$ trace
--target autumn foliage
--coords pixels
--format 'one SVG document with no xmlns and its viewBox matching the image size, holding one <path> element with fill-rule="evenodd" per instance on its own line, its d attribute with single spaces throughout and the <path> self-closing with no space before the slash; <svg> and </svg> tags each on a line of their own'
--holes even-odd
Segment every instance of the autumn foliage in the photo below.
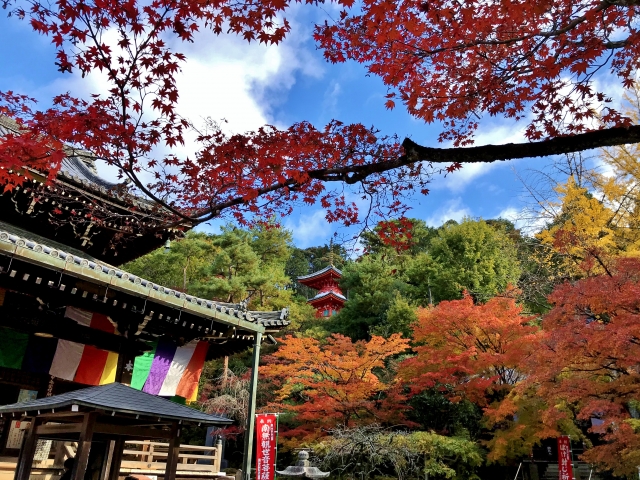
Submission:
<svg viewBox="0 0 640 480">
<path fill-rule="evenodd" d="M 374 422 L 381 422 L 399 418 L 399 411 L 385 403 L 385 393 L 394 385 L 380 381 L 374 370 L 385 367 L 385 360 L 406 350 L 409 342 L 396 334 L 387 339 L 375 336 L 369 341 L 352 342 L 349 338 L 339 335 L 333 335 L 323 344 L 312 338 L 296 338 L 290 336 L 283 340 L 282 345 L 272 357 L 265 359 L 268 364 L 260 368 L 260 373 L 279 382 L 280 386 L 277 392 L 278 406 L 281 410 L 295 413 L 298 426 L 287 431 L 285 436 L 302 438 L 308 441 L 326 435 L 328 430 L 337 426 L 346 427 Z"/>
<path fill-rule="evenodd" d="M 475 304 L 470 296 L 466 295 L 463 299 L 442 302 L 436 306 L 418 310 L 419 322 L 414 328 L 415 356 L 402 362 L 399 369 L 399 376 L 410 386 L 411 392 L 415 394 L 430 388 L 441 388 L 449 392 L 452 387 L 451 399 L 457 401 L 464 398 L 485 407 L 495 400 L 500 400 L 524 376 L 520 366 L 532 354 L 539 334 L 537 327 L 528 324 L 532 319 L 521 315 L 522 310 L 511 297 L 494 297 L 485 304 Z"/>
<path fill-rule="evenodd" d="M 440 139 L 452 139 L 457 146 L 467 144 L 478 127 L 481 114 L 531 120 L 525 134 L 532 140 L 585 131 L 598 112 L 606 125 L 628 124 L 629 119 L 614 109 L 606 91 L 597 89 L 592 80 L 593 70 L 606 64 L 612 76 L 627 88 L 633 84 L 639 51 L 637 25 L 633 20 L 637 15 L 637 2 L 614 2 L 547 0 L 533 2 L 506 0 L 484 2 L 410 1 L 387 2 L 383 0 L 365 2 L 360 11 L 345 8 L 338 22 L 317 27 L 315 36 L 329 61 L 340 62 L 351 59 L 365 64 L 370 72 L 381 77 L 389 87 L 387 107 L 392 109 L 397 101 L 403 103 L 411 114 L 429 123 L 439 121 L 446 125 Z"/>
<path fill-rule="evenodd" d="M 628 116 L 615 109 L 607 93 L 596 87 L 595 72 L 606 72 L 623 87 L 630 88 L 639 57 L 636 1 L 605 2 L 554 0 L 530 2 L 499 0 L 490 2 L 404 1 L 399 2 L 335 0 L 341 11 L 335 22 L 316 25 L 314 38 L 330 62 L 353 59 L 366 65 L 369 72 L 380 77 L 388 89 L 386 106 L 392 109 L 396 101 L 403 103 L 409 114 L 427 123 L 437 122 L 444 126 L 439 140 L 452 140 L 455 146 L 470 144 L 483 116 L 498 116 L 528 123 L 525 136 L 536 143 L 479 147 L 472 150 L 425 147 L 360 124 L 346 125 L 335 119 L 322 128 L 303 121 L 282 130 L 268 125 L 251 132 L 228 135 L 214 121 L 200 126 L 179 115 L 176 76 L 187 59 L 179 50 L 182 42 L 198 41 L 197 32 L 204 29 L 270 45 L 280 43 L 292 28 L 284 16 L 293 3 L 287 0 L 215 1 L 61 0 L 52 4 L 35 0 L 3 0 L 2 4 L 12 16 L 28 21 L 33 30 L 49 38 L 56 49 L 54 61 L 60 71 L 86 76 L 97 71 L 105 76 L 109 88 L 83 99 L 66 92 L 50 99 L 51 108 L 38 110 L 31 98 L 0 91 L 0 113 L 16 121 L 22 131 L 0 141 L 1 180 L 9 189 L 25 180 L 15 175 L 17 165 L 53 174 L 61 163 L 64 145 L 87 150 L 119 169 L 120 175 L 131 182 L 134 193 L 145 196 L 173 214 L 172 222 L 202 223 L 227 214 L 242 222 L 288 213 L 296 203 L 321 205 L 329 221 L 351 225 L 372 218 L 401 218 L 411 206 L 405 200 L 416 192 L 425 192 L 434 173 L 456 171 L 465 163 L 548 155 L 640 141 L 640 130 Z M 197 137 L 189 156 L 176 153 L 184 144 L 188 131 Z M 370 203 L 362 212 L 350 194 Z M 332 188 L 339 182 L 347 188 Z"/>
<path fill-rule="evenodd" d="M 640 259 L 618 259 L 611 274 L 583 279 L 572 285 L 568 283 L 559 287 L 550 297 L 553 307 L 543 322 L 543 337 L 529 367 L 529 377 L 519 388 L 524 392 L 533 386 L 535 394 L 546 402 L 548 426 L 560 425 L 566 419 L 589 425 L 591 432 L 601 435 L 603 443 L 595 446 L 583 456 L 587 462 L 615 468 L 617 474 L 630 474 L 640 460 L 637 448 L 640 443 L 638 413 L 638 402 L 640 391 Z"/>
</svg>

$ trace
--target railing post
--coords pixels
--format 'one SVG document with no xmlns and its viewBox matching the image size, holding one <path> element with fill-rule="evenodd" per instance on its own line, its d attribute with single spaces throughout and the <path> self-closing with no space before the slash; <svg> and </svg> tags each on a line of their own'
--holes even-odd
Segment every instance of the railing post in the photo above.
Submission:
<svg viewBox="0 0 640 480">
<path fill-rule="evenodd" d="M 256 331 L 255 336 L 255 341 L 252 360 L 252 369 L 249 396 L 249 400 L 245 433 L 244 453 L 242 467 L 243 476 L 245 480 L 250 480 L 251 476 L 251 470 L 253 447 L 253 443 L 255 420 L 255 414 L 259 359 L 262 333 Z"/>
<path fill-rule="evenodd" d="M 221 438 L 218 438 L 216 445 L 215 455 L 213 461 L 214 469 L 214 473 L 216 473 L 220 472 L 222 456 L 222 449 L 223 447 Z"/>
</svg>

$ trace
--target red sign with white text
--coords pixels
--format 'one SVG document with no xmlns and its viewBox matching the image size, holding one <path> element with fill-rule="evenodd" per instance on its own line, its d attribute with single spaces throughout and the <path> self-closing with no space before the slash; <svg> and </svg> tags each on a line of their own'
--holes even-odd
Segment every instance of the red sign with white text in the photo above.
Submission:
<svg viewBox="0 0 640 480">
<path fill-rule="evenodd" d="M 559 471 L 559 480 L 571 480 L 573 479 L 570 437 L 566 436 L 561 436 L 557 438 Z"/>
<path fill-rule="evenodd" d="M 275 475 L 276 436 L 276 431 L 277 419 L 276 415 L 270 414 L 258 414 L 256 417 L 256 480 L 273 480 Z"/>
</svg>

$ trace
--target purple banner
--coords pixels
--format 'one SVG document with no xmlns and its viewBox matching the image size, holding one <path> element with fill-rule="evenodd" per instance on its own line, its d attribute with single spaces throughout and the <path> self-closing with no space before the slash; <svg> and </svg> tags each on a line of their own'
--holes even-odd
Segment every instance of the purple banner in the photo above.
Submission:
<svg viewBox="0 0 640 480">
<path fill-rule="evenodd" d="M 150 394 L 157 395 L 160 391 L 165 378 L 169 370 L 177 348 L 176 344 L 169 340 L 161 339 L 158 344 L 148 377 L 142 390 L 142 391 Z"/>
</svg>

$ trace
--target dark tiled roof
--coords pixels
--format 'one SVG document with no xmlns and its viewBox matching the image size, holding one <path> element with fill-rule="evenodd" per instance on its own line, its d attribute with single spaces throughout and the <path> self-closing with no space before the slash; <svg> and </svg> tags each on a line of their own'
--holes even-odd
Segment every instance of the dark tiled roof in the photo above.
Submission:
<svg viewBox="0 0 640 480">
<path fill-rule="evenodd" d="M 328 291 L 319 293 L 315 296 L 307 301 L 311 302 L 320 299 L 324 297 L 332 295 L 344 301 L 346 301 L 346 297 L 340 293 L 339 293 L 332 290 Z"/>
<path fill-rule="evenodd" d="M 135 196 L 121 188 L 125 184 L 120 184 L 112 182 L 99 176 L 95 163 L 95 156 L 85 150 L 70 148 L 65 149 L 67 157 L 63 159 L 57 177 L 60 180 L 72 183 L 79 187 L 105 195 L 146 210 L 150 210 L 154 208 L 154 204 L 146 199 Z M 19 130 L 17 123 L 5 116 L 0 115 L 0 137 L 12 133 L 17 133 Z"/>
<path fill-rule="evenodd" d="M 234 422 L 227 418 L 208 414 L 173 402 L 166 399 L 145 393 L 119 383 L 112 383 L 105 385 L 86 388 L 50 397 L 33 400 L 26 402 L 0 406 L 0 413 L 10 413 L 33 412 L 38 410 L 59 409 L 73 405 L 85 406 L 112 412 L 150 416 L 164 419 L 211 424 L 230 424 Z"/>
<path fill-rule="evenodd" d="M 67 156 L 62 162 L 61 167 L 58 175 L 87 187 L 100 188 L 107 190 L 116 188 L 117 184 L 100 177 L 97 173 L 92 158 L 86 157 L 88 159 L 83 161 L 83 157 L 75 155 L 76 156 Z"/>
<path fill-rule="evenodd" d="M 311 279 L 319 276 L 325 273 L 330 271 L 338 276 L 342 276 L 342 272 L 334 266 L 330 265 L 316 272 L 306 275 L 297 277 L 298 281 L 303 280 Z"/>
</svg>

